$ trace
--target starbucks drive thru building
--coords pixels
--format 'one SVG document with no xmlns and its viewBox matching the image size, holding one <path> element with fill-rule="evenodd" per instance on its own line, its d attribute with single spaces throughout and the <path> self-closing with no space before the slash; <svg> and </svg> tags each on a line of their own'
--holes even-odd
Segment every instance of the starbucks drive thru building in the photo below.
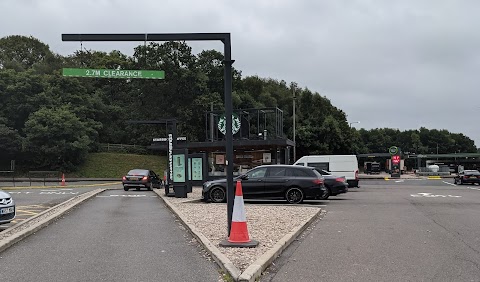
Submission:
<svg viewBox="0 0 480 282">
<path fill-rule="evenodd" d="M 234 152 L 234 175 L 239 175 L 254 167 L 265 164 L 285 164 L 292 163 L 291 154 L 294 145 L 293 141 L 287 138 L 283 131 L 283 111 L 277 108 L 263 108 L 259 109 L 241 109 L 233 110 L 232 125 Z M 184 148 L 188 149 L 189 154 L 203 154 L 205 162 L 204 168 L 207 170 L 205 174 L 207 179 L 221 178 L 226 176 L 226 168 L 225 137 L 226 125 L 224 112 L 218 111 L 210 111 L 205 114 L 205 142 L 189 142 L 180 137 L 177 140 L 177 148 Z M 166 142 L 155 142 L 155 140 L 149 148 L 156 150 L 168 150 Z"/>
</svg>

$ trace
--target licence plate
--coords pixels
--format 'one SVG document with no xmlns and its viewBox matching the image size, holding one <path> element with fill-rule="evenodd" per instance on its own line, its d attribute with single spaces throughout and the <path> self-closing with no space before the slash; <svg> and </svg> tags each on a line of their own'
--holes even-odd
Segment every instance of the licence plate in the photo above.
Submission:
<svg viewBox="0 0 480 282">
<path fill-rule="evenodd" d="M 128 179 L 131 180 L 136 181 L 140 179 L 138 178 L 132 177 Z"/>
<path fill-rule="evenodd" d="M 3 214 L 1 215 L 6 214 L 13 213 L 15 209 L 13 208 L 15 207 L 10 207 L 8 208 L 4 208 L 0 209 L 0 214 Z"/>
</svg>

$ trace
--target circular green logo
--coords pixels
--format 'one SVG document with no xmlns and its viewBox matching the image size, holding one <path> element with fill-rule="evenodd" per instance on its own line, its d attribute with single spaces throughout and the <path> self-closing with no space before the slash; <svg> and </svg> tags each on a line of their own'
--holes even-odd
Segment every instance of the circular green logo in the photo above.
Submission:
<svg viewBox="0 0 480 282">
<path fill-rule="evenodd" d="M 236 134 L 239 130 L 241 126 L 240 118 L 235 114 L 232 114 L 232 134 Z M 224 114 L 220 119 L 218 123 L 218 128 L 222 134 L 226 135 L 226 118 Z"/>
<path fill-rule="evenodd" d="M 394 155 L 398 153 L 398 147 L 396 146 L 391 146 L 389 149 L 389 153 L 392 155 Z"/>
</svg>

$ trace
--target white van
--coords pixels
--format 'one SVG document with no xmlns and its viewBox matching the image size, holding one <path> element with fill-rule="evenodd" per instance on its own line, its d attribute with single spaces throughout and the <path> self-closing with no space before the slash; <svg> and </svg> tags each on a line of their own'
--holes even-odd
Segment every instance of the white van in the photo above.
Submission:
<svg viewBox="0 0 480 282">
<path fill-rule="evenodd" d="M 356 155 L 313 155 L 302 157 L 293 164 L 298 165 L 314 167 L 331 172 L 334 175 L 341 176 L 345 176 L 350 187 L 359 187 L 358 168 L 358 161 Z"/>
</svg>

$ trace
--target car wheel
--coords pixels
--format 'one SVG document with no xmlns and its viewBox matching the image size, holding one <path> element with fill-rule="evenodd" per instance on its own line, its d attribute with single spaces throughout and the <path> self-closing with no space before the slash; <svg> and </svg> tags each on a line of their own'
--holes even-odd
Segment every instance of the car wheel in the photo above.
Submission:
<svg viewBox="0 0 480 282">
<path fill-rule="evenodd" d="M 130 189 L 128 187 L 124 186 L 124 191 L 128 191 Z"/>
<path fill-rule="evenodd" d="M 454 184 L 459 184 L 457 178 L 454 178 Z"/>
<path fill-rule="evenodd" d="M 140 189 L 140 187 L 136 187 L 136 191 L 139 191 Z"/>
<path fill-rule="evenodd" d="M 323 200 L 324 200 L 328 199 L 331 194 L 330 189 L 326 187 L 325 192 L 324 190 L 322 195 L 318 197 L 318 199 Z"/>
<path fill-rule="evenodd" d="M 209 194 L 211 202 L 218 203 L 225 202 L 226 200 L 226 195 L 225 190 L 221 187 L 214 187 L 210 190 Z"/>
<path fill-rule="evenodd" d="M 291 204 L 297 204 L 303 202 L 304 198 L 304 194 L 302 190 L 301 189 L 296 187 L 292 187 L 287 190 L 285 196 L 286 201 Z"/>
<path fill-rule="evenodd" d="M 151 181 L 150 184 L 148 188 L 146 188 L 150 191 L 154 190 L 153 189 L 153 184 Z"/>
<path fill-rule="evenodd" d="M 459 184 L 462 185 L 464 184 L 463 179 L 460 178 L 459 180 Z"/>
</svg>

